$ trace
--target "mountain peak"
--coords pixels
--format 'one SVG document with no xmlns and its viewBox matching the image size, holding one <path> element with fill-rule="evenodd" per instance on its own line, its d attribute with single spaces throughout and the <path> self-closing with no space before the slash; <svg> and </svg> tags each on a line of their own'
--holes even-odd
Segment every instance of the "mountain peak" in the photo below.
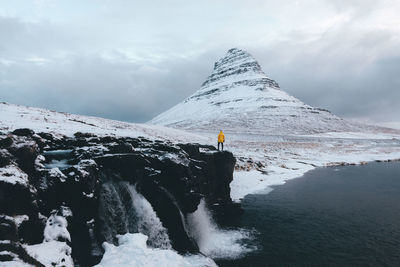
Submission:
<svg viewBox="0 0 400 267">
<path fill-rule="evenodd" d="M 232 48 L 214 64 L 214 68 L 211 74 L 197 91 L 182 102 L 154 118 L 150 123 L 186 129 L 202 130 L 225 129 L 237 132 L 267 132 L 273 134 L 299 133 L 303 134 L 352 128 L 347 123 L 325 110 L 311 107 L 280 89 L 278 83 L 266 76 L 259 64 L 252 55 L 245 51 L 237 48 Z"/>
<path fill-rule="evenodd" d="M 227 52 L 224 57 L 223 57 L 218 61 L 216 62 L 214 66 L 214 70 L 220 69 L 226 65 L 231 65 L 234 63 L 238 64 L 249 63 L 256 63 L 257 66 L 258 64 L 258 68 L 261 69 L 254 57 L 246 51 L 236 48 L 232 48 L 227 51 Z"/>
<path fill-rule="evenodd" d="M 261 67 L 254 57 L 249 53 L 247 51 L 236 48 L 232 48 L 227 51 L 227 53 L 214 64 L 214 69 L 210 76 L 206 80 L 202 85 L 202 88 L 212 87 L 217 84 L 226 83 L 239 82 L 263 79 L 268 79 L 268 86 L 272 87 L 279 88 L 279 85 L 274 81 L 266 76 Z"/>
</svg>

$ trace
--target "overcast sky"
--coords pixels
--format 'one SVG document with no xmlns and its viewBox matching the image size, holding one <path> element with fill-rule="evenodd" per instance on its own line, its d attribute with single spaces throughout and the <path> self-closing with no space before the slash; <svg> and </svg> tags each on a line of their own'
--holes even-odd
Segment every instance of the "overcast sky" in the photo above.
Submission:
<svg viewBox="0 0 400 267">
<path fill-rule="evenodd" d="M 256 1 L 244 0 L 208 1 L 180 1 L 76 0 L 12 0 L 0 0 L 0 101 L 47 108 L 55 110 L 136 122 L 144 122 L 181 101 L 199 88 L 201 84 L 211 72 L 215 61 L 222 57 L 229 48 L 236 47 L 247 50 L 257 59 L 267 75 L 279 83 L 281 88 L 309 105 L 326 108 L 343 117 L 354 118 L 376 122 L 400 122 L 400 0 L 358 0 Z"/>
</svg>

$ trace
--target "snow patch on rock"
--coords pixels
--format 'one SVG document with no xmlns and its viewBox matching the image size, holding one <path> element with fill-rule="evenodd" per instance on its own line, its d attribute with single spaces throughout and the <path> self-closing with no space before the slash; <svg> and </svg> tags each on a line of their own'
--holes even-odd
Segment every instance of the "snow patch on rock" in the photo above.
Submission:
<svg viewBox="0 0 400 267">
<path fill-rule="evenodd" d="M 13 184 L 18 184 L 22 185 L 26 187 L 28 186 L 28 175 L 15 165 L 11 165 L 0 168 L 0 181 Z"/>
<path fill-rule="evenodd" d="M 71 255 L 72 251 L 70 247 L 64 242 L 52 240 L 51 241 L 38 244 L 34 245 L 29 245 L 25 246 L 28 253 L 33 257 L 46 266 L 57 266 L 62 267 L 60 266 L 70 267 L 74 266 L 73 261 Z"/>
<path fill-rule="evenodd" d="M 74 266 L 71 254 L 73 249 L 65 242 L 71 242 L 70 234 L 67 229 L 68 223 L 66 218 L 72 216 L 71 210 L 67 207 L 61 206 L 58 211 L 54 210 L 48 218 L 46 224 L 44 231 L 44 239 L 42 243 L 33 245 L 25 245 L 27 252 L 33 257 L 46 266 L 60 266 L 70 267 Z"/>
<path fill-rule="evenodd" d="M 55 214 L 51 214 L 47 221 L 44 232 L 44 242 L 48 242 L 52 240 L 71 241 L 71 238 L 69 233 L 67 229 L 68 224 L 66 219 L 62 216 L 59 216 Z"/>
</svg>

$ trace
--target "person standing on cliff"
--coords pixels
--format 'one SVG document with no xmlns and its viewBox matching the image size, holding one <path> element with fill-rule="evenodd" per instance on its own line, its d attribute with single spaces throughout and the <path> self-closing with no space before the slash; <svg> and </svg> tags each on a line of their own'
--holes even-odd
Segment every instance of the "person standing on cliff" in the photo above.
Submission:
<svg viewBox="0 0 400 267">
<path fill-rule="evenodd" d="M 219 150 L 219 149 L 221 143 L 222 150 L 223 152 L 223 144 L 225 140 L 225 137 L 223 132 L 222 131 L 221 129 L 220 132 L 218 136 L 218 152 Z"/>
</svg>

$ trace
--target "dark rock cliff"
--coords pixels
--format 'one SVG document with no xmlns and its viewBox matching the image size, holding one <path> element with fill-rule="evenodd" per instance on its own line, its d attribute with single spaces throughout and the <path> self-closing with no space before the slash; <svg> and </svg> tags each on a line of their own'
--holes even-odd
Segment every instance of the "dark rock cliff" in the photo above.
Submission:
<svg viewBox="0 0 400 267">
<path fill-rule="evenodd" d="M 104 241 L 116 243 L 116 235 L 139 230 L 132 226 L 137 219 L 129 217 L 129 203 L 133 201 L 127 185 L 132 185 L 151 205 L 162 224 L 167 230 L 172 248 L 181 253 L 197 253 L 198 249 L 196 242 L 191 238 L 186 229 L 186 215 L 195 211 L 203 197 L 218 221 L 222 222 L 238 210 L 230 198 L 230 187 L 236 158 L 229 152 L 217 152 L 215 147 L 196 144 L 174 144 L 169 142 L 142 138 L 103 136 L 81 133 L 76 133 L 74 137 L 56 137 L 48 133 L 35 133 L 28 129 L 18 129 L 12 133 L 0 134 L 0 240 L 7 240 L 4 250 L 15 251 L 9 255 L 0 257 L 0 261 L 5 261 L 16 255 L 23 261 L 35 264 L 35 259 L 24 251 L 22 244 L 36 244 L 43 241 L 46 221 L 52 215 L 63 215 L 63 209 L 69 210 L 72 215 L 64 216 L 68 222 L 68 231 L 71 236 L 70 240 L 63 240 L 71 246 L 74 262 L 84 266 L 93 265 L 99 261 L 103 253 L 101 245 Z M 22 215 L 27 215 L 23 221 L 13 219 Z"/>
</svg>

